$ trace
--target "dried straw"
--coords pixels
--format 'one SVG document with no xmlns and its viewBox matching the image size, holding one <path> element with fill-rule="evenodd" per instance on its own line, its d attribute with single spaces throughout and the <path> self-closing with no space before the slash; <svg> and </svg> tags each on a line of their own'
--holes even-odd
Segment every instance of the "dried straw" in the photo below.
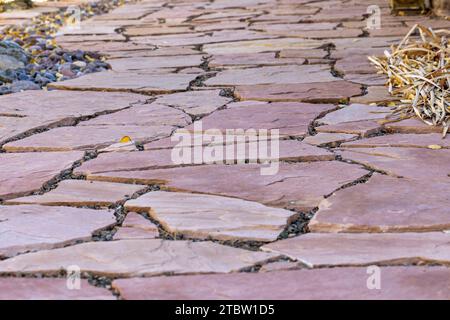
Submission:
<svg viewBox="0 0 450 320">
<path fill-rule="evenodd" d="M 390 52 L 386 50 L 383 57 L 369 57 L 370 61 L 376 66 L 379 72 L 388 76 L 388 90 L 393 95 L 401 97 L 400 104 L 395 107 L 393 114 L 400 119 L 408 118 L 415 115 L 428 125 L 443 126 L 443 138 L 449 129 L 450 121 L 450 47 L 447 41 L 448 30 L 440 30 L 434 31 L 430 28 L 419 25 L 415 25 L 397 46 L 393 45 Z M 417 29 L 421 39 L 415 40 L 411 38 Z"/>
</svg>

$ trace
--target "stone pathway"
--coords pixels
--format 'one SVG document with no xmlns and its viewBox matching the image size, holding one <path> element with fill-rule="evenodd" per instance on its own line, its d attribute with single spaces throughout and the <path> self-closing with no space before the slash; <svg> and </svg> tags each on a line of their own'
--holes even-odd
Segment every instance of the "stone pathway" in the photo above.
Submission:
<svg viewBox="0 0 450 320">
<path fill-rule="evenodd" d="M 383 86 L 385 80 L 368 64 L 367 55 L 380 54 L 418 22 L 437 28 L 449 28 L 449 21 L 415 16 L 390 16 L 386 0 L 371 1 L 382 9 L 382 29 L 367 30 L 367 3 L 354 0 L 320 1 L 298 0 L 143 0 L 124 5 L 106 14 L 83 21 L 80 28 L 57 36 L 58 43 L 68 49 L 96 50 L 107 56 L 112 69 L 49 85 L 48 91 L 29 91 L 0 96 L 0 299 L 317 299 L 450 299 L 450 177 L 450 138 L 441 139 L 440 130 L 413 119 L 392 123 L 383 123 L 393 99 Z M 278 129 L 280 133 L 278 172 L 272 176 L 260 174 L 268 165 L 246 154 L 239 161 L 227 156 L 226 163 L 198 162 L 194 155 L 185 163 L 173 162 L 173 152 L 180 148 L 169 137 L 181 134 L 208 137 L 232 129 Z M 65 273 L 75 266 L 81 270 L 81 289 L 68 290 Z M 45 10 L 0 16 L 1 25 L 17 23 Z M 215 145 L 236 151 L 252 142 L 213 141 Z M 373 271 L 380 275 L 381 289 L 368 286 Z M 118 143 L 123 136 L 129 136 L 134 142 Z M 209 143 L 195 140 L 193 149 Z"/>
</svg>

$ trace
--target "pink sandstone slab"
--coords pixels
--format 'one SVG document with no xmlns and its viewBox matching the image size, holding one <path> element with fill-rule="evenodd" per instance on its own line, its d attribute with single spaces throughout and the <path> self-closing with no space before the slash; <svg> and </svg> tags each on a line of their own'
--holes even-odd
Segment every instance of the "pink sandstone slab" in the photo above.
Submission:
<svg viewBox="0 0 450 320">
<path fill-rule="evenodd" d="M 438 232 L 430 232 L 428 233 L 354 233 L 311 233 L 265 245 L 262 250 L 288 256 L 301 262 L 311 268 L 321 267 L 387 265 L 399 265 L 423 263 L 428 263 L 448 265 L 450 261 L 450 234 Z"/>
<path fill-rule="evenodd" d="M 445 182 L 433 182 L 402 179 L 376 174 L 365 183 L 356 185 L 346 189 L 337 191 L 330 197 L 322 201 L 319 206 L 319 210 L 309 224 L 309 229 L 314 232 L 417 232 L 450 230 L 450 218 L 448 211 L 450 200 L 442 195 L 450 193 L 450 185 Z M 426 195 L 422 190 L 427 190 Z"/>
<path fill-rule="evenodd" d="M 118 228 L 112 239 L 117 240 L 142 239 L 153 239 L 159 237 L 159 230 L 157 226 L 152 222 L 146 218 L 142 215 L 135 212 L 128 212 L 120 228 Z"/>
<path fill-rule="evenodd" d="M 367 174 L 366 171 L 357 166 L 333 161 L 298 163 L 279 163 L 278 172 L 274 175 L 260 175 L 265 170 L 276 170 L 276 164 L 272 163 L 270 168 L 266 165 L 249 164 L 241 165 L 209 165 L 164 169 L 110 172 L 87 175 L 88 180 L 97 180 L 133 183 L 162 184 L 163 188 L 173 191 L 185 191 L 235 197 L 247 200 L 259 202 L 267 205 L 294 208 L 308 211 L 317 206 L 324 196 L 329 194 L 338 188 L 354 181 Z"/>
<path fill-rule="evenodd" d="M 175 192 L 156 191 L 148 193 L 134 200 L 130 200 L 125 203 L 125 208 L 132 211 L 147 213 L 150 217 L 159 222 L 166 231 L 172 234 L 184 235 L 188 238 L 197 239 L 236 240 L 269 242 L 276 240 L 286 226 L 297 214 L 291 211 L 275 208 L 270 208 L 258 203 L 238 199 L 209 195 Z"/>
<path fill-rule="evenodd" d="M 328 113 L 322 118 L 317 121 L 321 124 L 334 125 L 349 122 L 363 121 L 372 120 L 377 120 L 384 119 L 386 116 L 391 114 L 390 108 L 380 107 L 370 105 L 356 104 L 351 104 L 340 109 L 336 111 Z"/>
<path fill-rule="evenodd" d="M 133 71 L 145 73 L 152 73 L 152 71 L 158 73 L 158 69 L 160 73 L 164 71 L 159 69 L 170 68 L 175 68 L 184 67 L 199 66 L 203 62 L 202 55 L 189 55 L 183 56 L 147 57 L 113 59 L 107 61 L 111 66 L 113 71 L 122 72 L 128 72 Z"/>
<path fill-rule="evenodd" d="M 62 171 L 70 169 L 75 162 L 83 158 L 83 152 L 63 152 L 59 153 L 22 153 L 18 154 L 0 153 L 0 175 L 1 179 L 0 188 L 0 199 L 8 199 L 25 195 L 38 190 L 46 183 L 59 175 Z"/>
<path fill-rule="evenodd" d="M 310 83 L 300 84 L 280 84 L 258 85 L 243 85 L 236 87 L 235 94 L 239 100 L 277 101 L 292 101 L 318 103 L 338 103 L 347 102 L 349 98 L 361 94 L 361 89 L 360 85 L 355 84 L 344 81 L 335 81 L 331 82 Z"/>
<path fill-rule="evenodd" d="M 420 148 L 403 148 L 381 147 L 379 148 L 363 148 L 343 149 L 340 153 L 343 159 L 348 159 L 393 176 L 429 181 L 438 180 L 445 182 L 449 181 L 450 170 L 447 165 L 450 158 L 450 149 L 441 149 L 437 150 Z"/>
<path fill-rule="evenodd" d="M 49 249 L 60 247 L 82 240 L 89 240 L 96 231 L 103 229 L 115 224 L 116 221 L 112 211 L 71 208 L 67 207 L 48 207 L 36 205 L 20 205 L 18 206 L 0 206 L 0 258 L 10 257 L 20 253 L 31 251 Z"/>
<path fill-rule="evenodd" d="M 373 73 L 374 74 L 366 74 L 350 73 L 346 73 L 343 78 L 345 80 L 355 83 L 367 86 L 381 86 L 385 85 L 387 80 L 385 76 Z"/>
<path fill-rule="evenodd" d="M 304 65 L 300 66 L 296 65 L 291 65 L 289 66 L 270 66 L 253 68 L 225 70 L 218 73 L 216 76 L 205 81 L 205 84 L 209 86 L 225 86 L 246 85 L 269 84 L 302 84 L 314 82 L 329 82 L 337 80 L 332 76 L 329 65 Z"/>
<path fill-rule="evenodd" d="M 314 145 L 317 146 L 321 146 L 326 145 L 335 146 L 343 142 L 352 140 L 357 138 L 358 136 L 353 134 L 339 133 L 317 133 L 316 135 L 310 136 L 305 137 L 302 141 L 308 144 Z"/>
<path fill-rule="evenodd" d="M 334 133 L 355 134 L 363 137 L 380 132 L 382 130 L 382 126 L 377 121 L 369 120 L 365 120 L 363 121 L 347 122 L 331 125 L 324 125 L 316 127 L 315 126 L 315 130 L 320 133 Z"/>
<path fill-rule="evenodd" d="M 121 279 L 114 280 L 112 285 L 119 293 L 121 298 L 127 300 L 146 299 L 165 300 L 307 300 L 377 300 L 416 299 L 436 299 L 449 300 L 450 296 L 448 288 L 450 284 L 450 270 L 445 267 L 381 267 L 380 271 L 382 276 L 381 290 L 368 289 L 367 284 L 368 275 L 367 268 L 348 267 L 350 268 L 329 268 L 310 270 L 299 270 L 264 273 L 241 273 L 221 275 L 196 275 L 188 276 Z"/>
<path fill-rule="evenodd" d="M 81 271 L 96 275 L 120 277 L 147 276 L 166 274 L 220 273 L 236 272 L 254 265 L 263 263 L 278 256 L 277 254 L 249 251 L 209 242 L 174 241 L 155 239 L 148 240 L 135 240 L 101 241 L 80 244 L 68 247 L 20 255 L 0 262 L 0 274 L 11 273 L 25 274 L 38 273 L 53 275 L 69 266 L 76 265 L 80 267 Z"/>
<path fill-rule="evenodd" d="M 114 240 L 126 240 L 147 239 L 153 239 L 157 238 L 159 235 L 158 229 L 154 232 L 152 232 L 138 228 L 130 227 L 119 227 L 113 237 Z"/>
<path fill-rule="evenodd" d="M 409 148 L 413 147 L 420 148 L 450 148 L 450 137 L 448 136 L 443 139 L 441 134 L 435 133 L 431 133 L 427 134 L 393 134 L 373 137 L 355 141 L 343 143 L 341 146 L 347 148 L 389 147 L 404 147 Z"/>
<path fill-rule="evenodd" d="M 91 150 L 104 148 L 120 141 L 122 137 L 127 136 L 131 137 L 134 141 L 144 143 L 170 135 L 174 127 L 164 125 L 154 126 L 128 125 L 103 125 L 82 126 L 81 125 L 74 127 L 60 127 L 13 142 L 6 144 L 3 148 L 9 152 L 46 151 Z"/>
<path fill-rule="evenodd" d="M 231 99 L 220 95 L 221 90 L 204 90 L 200 91 L 192 91 L 176 93 L 160 96 L 157 99 L 154 103 L 168 106 L 182 110 L 187 113 L 194 116 L 201 116 L 206 115 L 224 106 L 228 103 L 232 101 Z"/>
<path fill-rule="evenodd" d="M 0 284 L 0 300 L 114 300 L 116 299 L 111 292 L 106 289 L 93 286 L 89 284 L 87 280 L 83 279 L 80 281 L 80 290 L 70 290 L 67 286 L 67 279 L 47 278 L 15 278 L 2 278 Z"/>
<path fill-rule="evenodd" d="M 148 74 L 137 72 L 124 72 L 104 71 L 106 72 L 92 73 L 75 79 L 48 84 L 48 86 L 55 89 L 77 90 L 88 91 L 129 91 L 147 94 L 159 94 L 172 92 L 186 90 L 190 82 L 195 79 L 196 75 L 182 74 Z"/>
<path fill-rule="evenodd" d="M 326 112 L 334 109 L 336 106 L 329 104 L 312 104 L 292 102 L 263 103 L 255 104 L 251 102 L 244 102 L 244 103 L 230 107 L 226 109 L 217 111 L 206 117 L 202 118 L 200 122 L 195 122 L 191 125 L 183 129 L 189 132 L 204 132 L 209 129 L 218 129 L 225 134 L 225 130 L 241 129 L 245 130 L 252 129 L 256 130 L 267 129 L 278 129 L 280 136 L 290 136 L 299 137 L 306 134 L 312 121 Z M 251 123 L 248 119 L 252 119 Z"/>
<path fill-rule="evenodd" d="M 396 122 L 386 123 L 384 126 L 388 132 L 403 133 L 409 134 L 410 133 L 422 134 L 433 133 L 443 133 L 443 128 L 439 126 L 431 126 L 427 124 L 416 118 L 411 118 Z"/>
<path fill-rule="evenodd" d="M 398 97 L 392 96 L 389 93 L 387 87 L 383 86 L 370 86 L 367 88 L 367 92 L 364 96 L 352 97 L 350 100 L 351 103 L 370 104 L 374 103 L 380 105 L 384 105 L 388 104 L 392 102 L 396 102 L 400 100 Z"/>
<path fill-rule="evenodd" d="M 236 54 L 218 55 L 214 55 L 209 62 L 208 66 L 212 68 L 235 68 L 253 66 L 287 65 L 285 64 L 296 65 L 301 65 L 306 63 L 306 59 L 302 58 L 277 58 L 275 52 L 269 52 L 265 53 Z"/>
<path fill-rule="evenodd" d="M 353 73 L 360 74 L 371 74 L 376 73 L 376 68 L 372 65 L 368 59 L 367 55 L 348 55 L 338 60 L 335 64 L 334 68 L 338 73 L 343 74 Z"/>
<path fill-rule="evenodd" d="M 55 189 L 41 195 L 37 195 L 13 199 L 5 202 L 7 204 L 36 204 L 58 206 L 62 205 L 79 206 L 96 206 L 107 207 L 131 197 L 135 193 L 140 190 L 144 189 L 145 186 L 139 185 L 133 185 L 103 182 L 99 182 L 79 180 L 62 180 Z"/>
</svg>

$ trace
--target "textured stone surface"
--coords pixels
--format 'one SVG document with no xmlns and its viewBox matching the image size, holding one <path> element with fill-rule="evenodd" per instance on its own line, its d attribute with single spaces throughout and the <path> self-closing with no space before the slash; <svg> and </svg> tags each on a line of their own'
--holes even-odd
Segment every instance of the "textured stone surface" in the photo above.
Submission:
<svg viewBox="0 0 450 320">
<path fill-rule="evenodd" d="M 33 205 L 22 205 L 20 206 L 0 206 L 0 257 L 3 258 L 28 251 L 40 250 L 63 246 L 81 240 L 89 240 L 94 232 L 112 225 L 116 222 L 112 211 L 70 208 L 66 207 L 48 207 Z"/>
<path fill-rule="evenodd" d="M 293 238 L 279 241 L 263 246 L 262 249 L 266 251 L 286 255 L 311 267 L 332 266 L 365 266 L 377 264 L 382 265 L 397 265 L 428 262 L 448 265 L 450 258 L 450 235 L 438 232 L 431 232 L 427 233 L 395 233 L 373 234 L 362 234 L 330 233 L 326 234 L 310 233 Z"/>
<path fill-rule="evenodd" d="M 359 184 L 347 189 L 337 191 L 330 197 L 322 201 L 319 206 L 319 210 L 309 224 L 311 232 L 409 232 L 442 231 L 450 229 L 450 218 L 448 211 L 450 200 L 441 195 L 450 193 L 450 187 L 448 183 L 440 182 L 414 181 L 375 174 L 364 184 Z M 426 195 L 422 190 L 427 190 Z"/>
<path fill-rule="evenodd" d="M 344 107 L 336 111 L 329 113 L 322 118 L 317 121 L 322 124 L 333 125 L 342 123 L 351 122 L 371 120 L 378 120 L 383 119 L 390 114 L 390 109 L 388 108 L 367 105 L 353 104 L 346 107 Z"/>
<path fill-rule="evenodd" d="M 360 85 L 355 84 L 344 81 L 334 81 L 332 82 L 306 83 L 302 84 L 280 84 L 258 85 L 246 85 L 238 86 L 235 91 L 236 96 L 241 100 L 274 101 L 292 101 L 318 103 L 330 103 L 345 102 L 351 97 L 361 94 L 361 90 Z"/>
<path fill-rule="evenodd" d="M 75 162 L 83 158 L 83 152 L 63 152 L 61 153 L 31 153 L 9 154 L 6 153 L 0 154 L 0 175 L 1 179 L 0 190 L 0 199 L 6 199 L 16 197 L 38 190 L 47 182 L 59 175 L 62 171 L 70 169 Z"/>
<path fill-rule="evenodd" d="M 0 284 L 0 300 L 115 300 L 115 297 L 106 289 L 93 286 L 89 284 L 87 280 L 81 279 L 80 290 L 71 290 L 67 288 L 67 279 L 62 279 L 48 278 L 44 279 L 32 278 L 2 278 Z"/>
<path fill-rule="evenodd" d="M 94 274 L 125 277 L 131 276 L 156 275 L 167 273 L 179 274 L 188 273 L 217 273 L 237 271 L 266 261 L 277 256 L 277 254 L 249 251 L 207 242 L 171 241 L 154 239 L 156 240 L 126 240 L 102 242 L 95 242 L 80 244 L 64 248 L 42 251 L 18 256 L 0 262 L 0 273 L 16 272 L 25 274 L 38 272 L 46 274 L 55 274 L 61 269 L 73 265 L 78 265 L 82 271 Z"/>
<path fill-rule="evenodd" d="M 170 106 L 182 110 L 191 115 L 197 116 L 206 115 L 226 105 L 232 99 L 220 96 L 220 90 L 205 90 L 203 91 L 195 91 L 176 93 L 159 97 L 158 98 L 155 103 Z"/>
<path fill-rule="evenodd" d="M 134 211 L 146 212 L 163 226 L 165 230 L 173 234 L 185 235 L 189 238 L 228 240 L 239 239 L 249 241 L 262 241 L 266 242 L 276 240 L 287 224 L 296 214 L 288 210 L 267 207 L 258 203 L 238 199 L 208 195 L 174 192 L 167 192 L 159 191 L 146 194 L 134 200 L 126 201 L 125 208 Z"/>
<path fill-rule="evenodd" d="M 351 103 L 369 104 L 374 103 L 381 105 L 384 105 L 391 102 L 395 102 L 399 101 L 399 97 L 391 96 L 389 93 L 387 87 L 383 86 L 370 86 L 367 88 L 367 92 L 364 96 L 352 97 L 350 100 Z"/>
<path fill-rule="evenodd" d="M 432 148 L 436 146 L 444 148 L 450 148 L 450 137 L 448 136 L 443 139 L 441 134 L 433 133 L 428 134 L 398 134 L 386 135 L 368 138 L 356 141 L 348 142 L 342 144 L 341 146 L 347 148 L 355 148 L 380 147 L 407 147 L 428 148 Z"/>
<path fill-rule="evenodd" d="M 186 55 L 188 56 L 150 57 L 127 58 L 119 59 L 114 59 L 107 61 L 111 66 L 113 71 L 122 72 L 127 72 L 134 71 L 154 73 L 162 72 L 164 70 L 158 70 L 165 68 L 175 68 L 184 67 L 199 66 L 202 62 L 202 55 Z"/>
<path fill-rule="evenodd" d="M 109 172 L 87 175 L 87 179 L 94 180 L 133 182 L 139 182 L 147 184 L 158 183 L 169 189 L 179 191 L 189 191 L 237 197 L 270 205 L 290 207 L 309 210 L 317 206 L 324 196 L 329 194 L 341 186 L 353 182 L 368 173 L 358 166 L 335 162 L 320 162 L 290 164 L 280 163 L 278 172 L 274 175 L 261 175 L 261 169 L 268 165 L 249 164 L 245 165 L 212 165 L 178 168 L 135 171 L 127 171 Z"/>
<path fill-rule="evenodd" d="M 205 84 L 211 86 L 224 86 L 245 85 L 268 84 L 291 84 L 317 82 L 328 82 L 336 80 L 331 74 L 328 65 L 308 65 L 302 66 L 292 65 L 290 66 L 273 66 L 254 68 L 231 70 L 226 70 L 218 73 L 216 76 L 205 81 Z"/>
<path fill-rule="evenodd" d="M 266 273 L 245 273 L 221 275 L 199 275 L 187 276 L 121 279 L 113 281 L 113 287 L 119 291 L 121 298 L 128 300 L 142 299 L 183 300 L 282 300 L 349 299 L 353 300 L 392 299 L 437 299 L 448 300 L 450 296 L 448 289 L 450 282 L 450 270 L 445 267 L 385 267 L 380 269 L 382 275 L 381 290 L 368 290 L 367 285 L 367 268 L 351 268 L 328 268 L 312 270 L 281 271 Z"/>
<path fill-rule="evenodd" d="M 339 133 L 361 135 L 359 136 L 364 137 L 380 132 L 383 127 L 377 121 L 369 120 L 365 121 L 346 122 L 332 125 L 324 125 L 316 127 L 315 126 L 315 130 L 320 133 Z"/>
<path fill-rule="evenodd" d="M 177 91 L 186 90 L 190 82 L 195 79 L 195 75 L 183 74 L 151 74 L 127 72 L 120 72 L 108 71 L 106 72 L 94 73 L 86 75 L 82 77 L 70 80 L 49 84 L 49 87 L 57 89 L 80 90 L 107 91 L 125 91 L 132 90 L 141 93 L 165 93 Z"/>
<path fill-rule="evenodd" d="M 304 138 L 303 142 L 313 145 L 319 146 L 326 145 L 332 145 L 334 146 L 339 143 L 351 140 L 357 138 L 357 135 L 352 134 L 340 133 L 317 133 L 316 135 L 312 136 L 308 136 Z"/>
<path fill-rule="evenodd" d="M 391 132 L 400 133 L 407 133 L 405 134 L 414 133 L 421 134 L 434 133 L 438 133 L 442 134 L 442 127 L 428 125 L 416 118 L 410 118 L 412 119 L 401 120 L 403 121 L 387 123 L 384 125 L 387 131 Z"/>
<path fill-rule="evenodd" d="M 120 184 L 114 183 L 77 180 L 64 180 L 59 183 L 56 189 L 54 189 L 44 194 L 13 199 L 6 202 L 8 204 L 26 204 L 59 205 L 84 206 L 101 206 L 106 207 L 130 197 L 136 192 L 145 188 L 145 186 Z"/>
<path fill-rule="evenodd" d="M 379 148 L 363 148 L 345 149 L 340 153 L 344 159 L 348 159 L 386 173 L 393 176 L 402 177 L 421 180 L 425 181 L 438 180 L 445 182 L 449 181 L 450 168 L 448 168 L 447 164 L 450 158 L 450 150 L 446 149 L 437 150 L 416 148 L 399 148 L 381 147 Z"/>
<path fill-rule="evenodd" d="M 128 212 L 121 226 L 114 235 L 114 240 L 139 239 L 151 239 L 159 237 L 159 231 L 157 226 L 149 220 L 137 213 L 133 212 Z"/>
</svg>

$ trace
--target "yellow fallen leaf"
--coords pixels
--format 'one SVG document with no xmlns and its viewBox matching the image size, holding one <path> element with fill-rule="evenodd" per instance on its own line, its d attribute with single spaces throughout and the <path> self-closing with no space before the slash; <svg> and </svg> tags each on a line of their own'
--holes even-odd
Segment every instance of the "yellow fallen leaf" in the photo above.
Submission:
<svg viewBox="0 0 450 320">
<path fill-rule="evenodd" d="M 438 145 L 429 145 L 428 148 L 433 150 L 437 150 L 442 149 L 442 146 Z"/>
<path fill-rule="evenodd" d="M 132 141 L 132 140 L 129 136 L 125 136 L 121 138 L 119 142 L 122 143 L 127 143 Z"/>
</svg>

